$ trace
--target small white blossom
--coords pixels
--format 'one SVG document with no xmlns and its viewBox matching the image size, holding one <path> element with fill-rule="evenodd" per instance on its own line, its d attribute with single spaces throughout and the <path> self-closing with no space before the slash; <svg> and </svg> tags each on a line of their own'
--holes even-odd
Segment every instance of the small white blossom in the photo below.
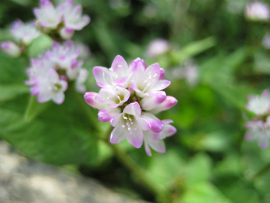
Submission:
<svg viewBox="0 0 270 203">
<path fill-rule="evenodd" d="M 53 69 L 49 69 L 46 74 L 42 77 L 38 77 L 33 87 L 31 87 L 31 94 L 37 96 L 39 102 L 42 103 L 51 100 L 58 104 L 62 104 L 64 100 L 65 97 L 64 92 L 67 88 L 68 85 L 66 81 L 62 80 L 60 80 L 58 73 Z"/>
<path fill-rule="evenodd" d="M 258 1 L 254 2 L 252 2 L 247 4 L 246 6 L 245 13 L 246 18 L 251 20 L 258 21 L 267 21 L 269 19 L 270 15 L 269 9 L 267 5 L 265 3 Z"/>
<path fill-rule="evenodd" d="M 170 45 L 168 41 L 167 40 L 158 38 L 159 39 L 156 39 L 150 42 L 149 46 L 148 44 L 147 52 L 147 56 L 152 57 L 156 57 L 161 55 L 165 53 L 170 49 Z"/>
<path fill-rule="evenodd" d="M 21 44 L 27 45 L 31 44 L 32 40 L 36 38 L 40 35 L 40 33 L 37 29 L 34 23 L 35 22 L 25 23 L 21 22 L 23 21 L 18 20 L 17 21 L 13 23 L 11 30 L 12 33 L 15 39 L 18 43 L 23 43 Z"/>
<path fill-rule="evenodd" d="M 269 115 L 266 119 L 266 122 L 264 122 L 260 120 L 256 120 L 250 121 L 245 123 L 245 127 L 247 128 L 247 131 L 245 135 L 245 139 L 248 141 L 250 141 L 257 140 L 260 147 L 261 148 L 263 149 L 267 147 L 269 142 L 270 136 L 270 117 Z"/>
<path fill-rule="evenodd" d="M 264 90 L 262 93 L 262 95 L 250 95 L 248 98 L 248 104 L 246 105 L 246 109 L 254 113 L 258 116 L 266 115 L 269 114 L 270 110 L 270 99 L 269 92 L 268 90 Z"/>
</svg>

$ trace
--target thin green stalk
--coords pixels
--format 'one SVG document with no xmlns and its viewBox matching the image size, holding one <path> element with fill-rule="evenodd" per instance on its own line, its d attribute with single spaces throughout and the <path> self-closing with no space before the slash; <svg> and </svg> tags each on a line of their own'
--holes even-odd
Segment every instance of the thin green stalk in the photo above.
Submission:
<svg viewBox="0 0 270 203">
<path fill-rule="evenodd" d="M 270 162 L 266 164 L 263 168 L 256 172 L 252 179 L 254 180 L 255 179 L 259 177 L 260 176 L 261 176 L 270 170 Z"/>
<path fill-rule="evenodd" d="M 146 188 L 150 190 L 153 194 L 158 195 L 160 194 L 160 192 L 159 188 L 155 187 L 155 185 L 150 182 L 147 176 L 145 171 L 139 166 L 122 150 L 116 145 L 109 142 L 108 139 L 102 139 L 102 141 L 108 145 L 113 151 L 118 160 L 129 170 L 135 175 Z M 111 131 L 108 132 L 111 133 Z"/>
</svg>

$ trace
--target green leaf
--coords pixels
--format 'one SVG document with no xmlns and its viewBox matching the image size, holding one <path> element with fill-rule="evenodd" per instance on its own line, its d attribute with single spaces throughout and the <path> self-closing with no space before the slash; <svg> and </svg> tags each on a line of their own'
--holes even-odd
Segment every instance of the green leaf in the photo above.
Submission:
<svg viewBox="0 0 270 203">
<path fill-rule="evenodd" d="M 26 75 L 25 70 L 29 65 L 29 61 L 24 58 L 20 57 L 21 58 L 12 58 L 8 56 L 5 53 L 1 52 L 0 53 L 0 59 L 1 63 L 0 70 L 1 74 L 0 75 L 0 84 L 2 85 L 6 85 L 10 84 L 14 85 L 14 83 L 17 84 L 21 84 L 23 85 L 25 80 L 27 79 Z"/>
<path fill-rule="evenodd" d="M 226 136 L 223 132 L 214 132 L 209 134 L 208 134 L 204 136 L 196 146 L 197 149 L 210 151 L 215 152 L 219 152 L 224 151 L 229 148 L 229 141 Z"/>
<path fill-rule="evenodd" d="M 61 165 L 75 163 L 85 163 L 97 156 L 97 141 L 91 132 L 78 127 L 76 124 L 70 125 L 65 122 L 58 122 L 53 119 L 53 114 L 50 119 L 39 118 L 30 123 L 25 122 L 23 115 L 14 111 L 0 107 L 0 137 L 10 143 L 16 148 L 22 151 L 25 155 L 40 161 L 57 165 Z M 49 110 L 53 112 L 53 109 Z"/>
<path fill-rule="evenodd" d="M 179 200 L 174 201 L 174 203 L 178 203 L 182 202 L 187 203 L 207 203 L 211 202 L 220 203 L 228 203 L 232 202 L 221 193 L 215 186 L 208 182 L 202 182 L 194 185 L 185 193 L 183 195 Z"/>
<path fill-rule="evenodd" d="M 263 74 L 270 74 L 270 60 L 268 54 L 267 54 L 264 52 L 259 52 L 254 55 L 254 69 L 256 73 Z"/>
<path fill-rule="evenodd" d="M 26 86 L 22 84 L 20 85 L 16 84 L 12 85 L 1 85 L 0 83 L 0 101 L 6 101 L 14 98 L 18 96 L 19 95 L 24 94 L 29 92 L 29 87 Z"/>
<path fill-rule="evenodd" d="M 179 156 L 176 151 L 171 150 L 166 152 L 166 154 L 156 154 L 153 158 L 152 162 L 150 166 L 147 170 L 148 174 L 150 178 L 153 182 L 155 184 L 162 189 L 167 188 L 172 184 L 173 184 L 176 177 L 182 174 L 183 174 L 185 162 Z"/>
<path fill-rule="evenodd" d="M 211 175 L 211 164 L 212 166 L 211 160 L 207 155 L 202 153 L 202 154 L 195 155 L 188 164 L 186 171 L 187 177 L 187 184 L 188 186 L 192 185 L 196 183 L 205 181 L 209 179 Z M 199 168 L 199 172 L 198 170 Z"/>
<path fill-rule="evenodd" d="M 201 66 L 201 78 L 202 82 L 209 85 L 228 102 L 241 109 L 244 109 L 244 106 L 247 101 L 246 98 L 248 94 L 254 92 L 252 88 L 242 84 L 237 84 L 233 74 L 237 67 L 245 61 L 249 53 L 245 48 L 240 48 L 233 53 L 227 56 L 222 55 L 218 55 L 207 61 Z"/>
<path fill-rule="evenodd" d="M 174 63 L 178 64 L 183 61 L 198 54 L 203 52 L 212 47 L 215 46 L 216 42 L 214 38 L 215 37 L 209 37 L 205 39 L 199 41 L 193 42 L 187 45 L 181 50 L 172 54 L 172 59 Z"/>
<path fill-rule="evenodd" d="M 48 36 L 44 34 L 41 34 L 38 38 L 34 39 L 30 47 L 29 48 L 28 52 L 30 57 L 36 57 L 40 54 L 44 52 L 49 49 L 50 49 L 50 48 L 52 44 L 52 39 Z"/>
</svg>

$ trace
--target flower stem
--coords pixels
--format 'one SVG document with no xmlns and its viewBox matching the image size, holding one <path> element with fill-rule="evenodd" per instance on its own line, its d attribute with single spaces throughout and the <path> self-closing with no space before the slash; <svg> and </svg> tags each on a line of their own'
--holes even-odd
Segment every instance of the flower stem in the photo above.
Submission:
<svg viewBox="0 0 270 203">
<path fill-rule="evenodd" d="M 259 177 L 260 176 L 261 176 L 266 173 L 266 172 L 270 170 L 270 162 L 268 162 L 265 166 L 255 173 L 255 174 L 252 179 L 254 180 L 254 179 Z"/>
<path fill-rule="evenodd" d="M 160 194 L 160 192 L 159 188 L 155 187 L 155 185 L 150 182 L 144 170 L 138 165 L 122 150 L 116 145 L 109 142 L 108 138 L 112 130 L 112 126 L 107 133 L 106 139 L 105 136 L 100 138 L 102 139 L 102 141 L 108 145 L 113 151 L 118 160 L 128 169 L 134 174 L 147 189 L 153 193 L 153 194 L 158 195 Z"/>
<path fill-rule="evenodd" d="M 99 129 L 96 124 L 95 126 L 96 120 L 93 116 L 94 115 L 90 107 L 88 107 L 84 101 L 83 102 L 82 96 L 78 94 L 72 86 L 71 90 L 72 94 L 78 102 L 78 106 L 80 106 L 81 110 L 85 113 L 91 126 L 94 126 L 94 130 L 98 133 L 93 133 L 97 138 L 101 140 L 112 149 L 117 159 L 129 170 L 138 178 L 141 184 L 157 197 L 160 198 L 164 199 L 165 195 L 166 197 L 168 196 L 166 192 L 162 190 L 149 180 L 149 179 L 145 171 L 135 162 L 124 152 L 126 151 L 121 150 L 117 145 L 110 143 L 109 139 L 108 139 L 113 128 L 111 126 L 104 134 L 100 133 L 100 129 Z M 166 201 L 161 201 L 164 202 Z"/>
</svg>

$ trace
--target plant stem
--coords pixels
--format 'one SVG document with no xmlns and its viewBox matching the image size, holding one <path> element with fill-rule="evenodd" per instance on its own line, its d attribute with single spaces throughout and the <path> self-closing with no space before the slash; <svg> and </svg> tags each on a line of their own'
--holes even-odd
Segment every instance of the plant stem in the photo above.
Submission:
<svg viewBox="0 0 270 203">
<path fill-rule="evenodd" d="M 128 169 L 136 176 L 145 187 L 153 193 L 153 194 L 158 195 L 160 194 L 160 190 L 155 185 L 150 182 L 148 177 L 145 171 L 130 158 L 125 152 L 126 151 L 121 150 L 117 145 L 110 143 L 108 139 L 109 136 L 105 136 L 108 138 L 103 137 L 104 138 L 101 138 L 103 142 L 107 144 L 113 151 L 118 160 Z M 111 133 L 112 128 L 112 126 L 108 132 L 108 135 Z"/>
<path fill-rule="evenodd" d="M 266 164 L 263 168 L 256 172 L 252 179 L 254 180 L 254 179 L 259 177 L 260 176 L 264 174 L 268 171 L 270 170 L 270 162 Z"/>
</svg>

